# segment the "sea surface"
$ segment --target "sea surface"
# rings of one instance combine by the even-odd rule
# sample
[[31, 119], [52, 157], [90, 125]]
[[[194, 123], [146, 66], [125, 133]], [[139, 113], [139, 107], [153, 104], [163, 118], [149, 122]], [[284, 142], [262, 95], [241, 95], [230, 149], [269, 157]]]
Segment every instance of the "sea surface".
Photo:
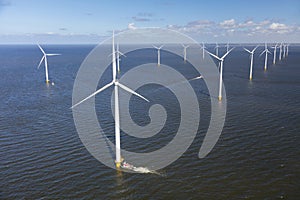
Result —
[[[55, 83], [47, 86], [44, 80], [44, 65], [37, 69], [42, 54], [36, 45], [0, 45], [0, 195], [0, 199], [300, 199], [300, 46], [290, 45], [288, 57], [272, 65], [272, 55], [269, 56], [269, 66], [267, 71], [263, 70], [264, 56], [258, 57], [264, 47], [259, 47], [254, 56], [254, 64], [253, 81], [248, 81], [250, 60], [248, 55], [239, 44], [226, 58], [224, 64], [224, 82], [227, 100], [227, 112], [224, 127], [219, 140], [213, 149], [205, 158], [199, 159], [198, 152], [208, 127], [210, 116], [210, 96], [202, 79], [191, 83], [197, 94], [201, 116], [198, 132], [192, 144], [180, 158], [170, 165], [158, 171], [160, 175], [152, 174], [118, 172], [101, 163], [90, 154], [81, 141], [76, 130], [71, 109], [73, 85], [79, 67], [89, 53], [96, 46], [90, 45], [42, 45], [47, 53], [61, 53], [62, 55], [48, 58], [50, 80]], [[154, 87], [152, 100], [165, 106], [167, 111], [171, 112], [169, 123], [162, 132], [146, 140], [132, 138], [122, 132], [122, 149], [138, 152], [149, 152], [159, 149], [171, 141], [178, 126], [178, 109], [172, 109], [178, 104], [173, 95], [166, 90]], [[107, 104], [99, 103], [104, 94], [96, 98], [96, 109], [99, 121], [105, 121], [104, 128], [109, 139], [114, 143], [114, 122], [110, 105], [110, 96], [106, 97]], [[142, 126], [150, 121], [142, 110], [143, 106], [131, 106], [133, 118]], [[175, 66], [187, 64], [179, 59], [171, 59], [169, 53], [161, 50], [162, 63]], [[156, 63], [156, 50], [149, 48], [144, 51], [147, 56], [143, 57], [143, 52], [135, 53], [136, 59], [149, 59]], [[193, 71], [183, 71], [187, 77], [194, 77]], [[220, 47], [220, 55], [224, 54], [226, 47]], [[129, 61], [133, 57], [127, 56], [121, 62]], [[214, 51], [213, 46], [208, 46], [208, 50]], [[106, 92], [111, 95], [112, 89]], [[213, 94], [213, 98], [217, 98], [217, 94]], [[151, 95], [151, 89], [146, 95]]]

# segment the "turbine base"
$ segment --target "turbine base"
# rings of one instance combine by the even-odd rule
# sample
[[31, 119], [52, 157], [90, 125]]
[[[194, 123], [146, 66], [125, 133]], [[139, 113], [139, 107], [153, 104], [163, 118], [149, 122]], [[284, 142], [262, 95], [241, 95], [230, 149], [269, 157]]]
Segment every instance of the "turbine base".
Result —
[[115, 160], [115, 164], [117, 169], [120, 169], [121, 167], [121, 165], [124, 160], [124, 159], [122, 156], [120, 161]]
[[121, 165], [121, 162], [119, 162], [115, 161], [116, 167], [118, 169], [120, 169]]

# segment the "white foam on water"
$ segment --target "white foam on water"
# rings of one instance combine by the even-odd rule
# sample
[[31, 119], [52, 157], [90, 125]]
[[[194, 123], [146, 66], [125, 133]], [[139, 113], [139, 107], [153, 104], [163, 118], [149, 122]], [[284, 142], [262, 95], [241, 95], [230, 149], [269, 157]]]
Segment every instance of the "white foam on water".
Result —
[[135, 171], [133, 172], [140, 173], [148, 173], [155, 174], [161, 176], [167, 176], [165, 175], [166, 174], [160, 173], [154, 170], [150, 170], [149, 168], [145, 167], [136, 167], [130, 164], [129, 163], [130, 168], [124, 168], [122, 169], [128, 170]]

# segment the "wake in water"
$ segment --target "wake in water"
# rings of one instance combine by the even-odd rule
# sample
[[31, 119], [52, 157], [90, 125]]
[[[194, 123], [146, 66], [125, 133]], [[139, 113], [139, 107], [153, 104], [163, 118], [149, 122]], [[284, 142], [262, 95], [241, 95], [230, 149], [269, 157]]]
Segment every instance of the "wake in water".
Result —
[[124, 161], [123, 161], [121, 165], [121, 168], [126, 170], [131, 171], [138, 173], [148, 173], [155, 174], [161, 176], [165, 176], [165, 174], [157, 172], [158, 171], [148, 169], [147, 167], [135, 167], [135, 166]]

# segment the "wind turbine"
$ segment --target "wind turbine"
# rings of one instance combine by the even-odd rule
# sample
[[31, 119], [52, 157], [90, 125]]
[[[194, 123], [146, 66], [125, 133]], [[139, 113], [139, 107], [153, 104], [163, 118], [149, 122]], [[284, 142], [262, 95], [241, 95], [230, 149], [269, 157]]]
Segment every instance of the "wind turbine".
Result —
[[160, 66], [160, 49], [164, 46], [162, 45], [159, 47], [153, 45], [153, 47], [157, 49], [158, 58], [158, 62], [157, 65]]
[[287, 56], [288, 56], [289, 50], [289, 44], [287, 44], [286, 55]]
[[48, 67], [47, 56], [53, 56], [62, 55], [60, 54], [46, 54], [42, 47], [38, 44], [37, 44], [39, 48], [43, 54], [43, 57], [41, 59], [39, 64], [37, 68], [39, 69], [40, 66], [44, 59], [45, 69], [45, 77], [47, 85], [49, 83], [48, 72]]
[[280, 48], [279, 57], [280, 62], [282, 58], [282, 57], [281, 53], [282, 55], [282, 48], [283, 44], [281, 43], [279, 47]]
[[121, 61], [120, 56], [125, 56], [126, 57], [126, 55], [125, 55], [121, 52], [119, 50], [119, 44], [117, 44], [117, 48], [116, 52], [117, 54], [117, 65], [118, 73], [120, 73], [120, 59]]
[[182, 45], [184, 49], [184, 62], [186, 62], [186, 55], [187, 57], [186, 53], [187, 54], [186, 50], [189, 46], [190, 45], [185, 46], [183, 43]]
[[215, 47], [216, 51], [216, 54], [214, 55], [218, 56], [218, 52], [219, 46], [217, 42]]
[[210, 55], [214, 57], [220, 61], [220, 71], [219, 86], [219, 93], [218, 98], [220, 102], [222, 99], [222, 86], [223, 80], [222, 82], [223, 76], [223, 66], [224, 58], [235, 48], [230, 49], [228, 52], [226, 52], [220, 59], [218, 56], [211, 53], [207, 51]]
[[87, 100], [99, 93], [110, 87], [110, 86], [114, 85], [114, 104], [115, 110], [114, 108], [115, 114], [115, 138], [116, 154], [116, 158], [115, 162], [116, 164], [116, 168], [120, 168], [122, 160], [121, 155], [120, 134], [120, 124], [119, 103], [119, 98], [118, 91], [119, 87], [124, 90], [141, 98], [148, 102], [150, 101], [146, 99], [146, 98], [124, 85], [120, 83], [118, 79], [117, 78], [116, 55], [114, 44], [114, 33], [113, 31], [112, 44], [112, 82], [109, 83], [79, 102], [73, 105], [71, 108], [72, 109]]
[[283, 58], [287, 57], [286, 56], [286, 46], [287, 45], [283, 44]]
[[229, 43], [227, 41], [226, 48], [226, 52], [230, 51], [229, 50]]
[[265, 54], [265, 63], [264, 68], [265, 72], [267, 69], [268, 55], [268, 53], [272, 54], [271, 53], [268, 49], [267, 47], [267, 43], [265, 43], [265, 50], [259, 55], [261, 56], [264, 52]]
[[250, 70], [249, 79], [252, 80], [253, 66], [253, 59], [254, 55], [253, 57], [255, 50], [259, 47], [257, 46], [251, 51], [245, 48], [243, 49], [246, 51], [249, 53], [250, 53], [251, 59]]
[[276, 42], [276, 45], [273, 47], [271, 48], [274, 48], [273, 63], [274, 66], [276, 63], [276, 53], [278, 45]]
[[206, 48], [204, 42], [202, 42], [202, 50], [203, 58], [204, 60], [205, 50]]

